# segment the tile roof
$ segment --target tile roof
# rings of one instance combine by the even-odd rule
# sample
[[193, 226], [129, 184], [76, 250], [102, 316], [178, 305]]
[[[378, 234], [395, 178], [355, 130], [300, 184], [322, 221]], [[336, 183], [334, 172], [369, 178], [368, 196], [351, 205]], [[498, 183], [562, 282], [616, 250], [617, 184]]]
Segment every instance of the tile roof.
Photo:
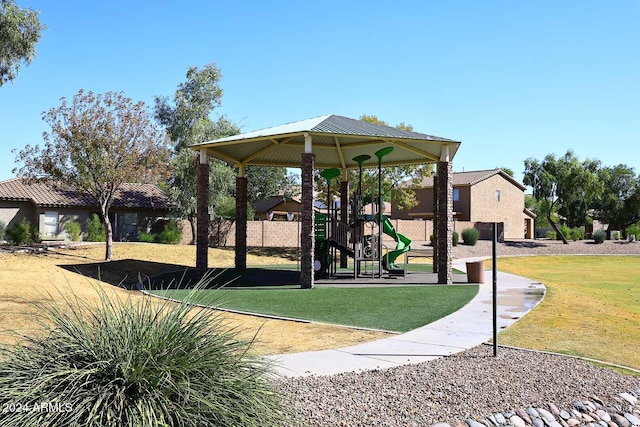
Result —
[[[456, 172], [452, 174], [452, 186], [471, 186], [496, 175], [500, 175], [522, 190], [526, 188], [518, 181], [500, 169], [493, 169], [487, 170], [461, 172]], [[427, 177], [421, 183], [413, 182], [408, 183], [409, 186], [414, 187], [433, 187], [433, 177]]]
[[[0, 200], [9, 201], [32, 201], [36, 206], [57, 207], [92, 207], [97, 204], [92, 197], [82, 192], [71, 189], [57, 188], [50, 184], [39, 182], [28, 184], [24, 179], [17, 178], [0, 182]], [[159, 188], [151, 184], [125, 183], [116, 191], [112, 208], [160, 209], [165, 210], [169, 209], [169, 201]]]

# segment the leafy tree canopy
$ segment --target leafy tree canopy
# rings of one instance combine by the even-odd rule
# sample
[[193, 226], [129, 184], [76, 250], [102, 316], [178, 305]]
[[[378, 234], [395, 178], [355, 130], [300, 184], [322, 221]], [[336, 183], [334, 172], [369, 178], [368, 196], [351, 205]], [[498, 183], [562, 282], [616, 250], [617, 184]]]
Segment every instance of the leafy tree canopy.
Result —
[[166, 134], [154, 125], [143, 102], [135, 103], [121, 93], [109, 92], [103, 95], [80, 90], [69, 104], [64, 97], [60, 106], [43, 113], [43, 120], [51, 126], [51, 132], [44, 132], [44, 146], [27, 146], [17, 154], [16, 162], [23, 166], [14, 168], [13, 172], [27, 179], [46, 179], [56, 185], [69, 186], [84, 192], [95, 200], [104, 222], [107, 236], [105, 260], [112, 260], [112, 230], [108, 215], [116, 190], [125, 182], [156, 182], [165, 174], [169, 153]]
[[21, 9], [16, 5], [14, 0], [0, 0], [0, 86], [8, 82], [12, 82], [17, 76], [22, 64], [30, 64], [36, 54], [35, 47], [40, 38], [41, 32], [47, 28], [39, 22], [38, 16], [38, 12], [30, 9]]
[[550, 225], [562, 239], [564, 243], [568, 243], [559, 229], [551, 214], [556, 210], [561, 217], [565, 217], [568, 227], [580, 226], [586, 223], [588, 211], [594, 202], [602, 194], [603, 188], [597, 174], [601, 162], [595, 160], [586, 160], [581, 163], [570, 149], [564, 156], [556, 158], [553, 154], [549, 154], [541, 161], [531, 158], [525, 160], [524, 184], [532, 187], [535, 199], [541, 202], [540, 206], [546, 210], [545, 215]]

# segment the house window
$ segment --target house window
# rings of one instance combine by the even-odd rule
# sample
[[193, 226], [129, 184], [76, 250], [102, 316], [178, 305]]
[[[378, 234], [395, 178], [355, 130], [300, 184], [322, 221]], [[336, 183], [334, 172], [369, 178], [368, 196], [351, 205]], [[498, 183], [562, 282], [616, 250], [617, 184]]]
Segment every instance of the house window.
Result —
[[495, 193], [495, 198], [497, 202], [500, 202], [500, 190], [496, 190]]
[[460, 200], [459, 188], [454, 188], [453, 191], [453, 201], [455, 202]]
[[59, 220], [59, 216], [57, 211], [45, 211], [44, 216], [45, 216], [44, 221], [44, 232], [45, 236], [58, 236]]

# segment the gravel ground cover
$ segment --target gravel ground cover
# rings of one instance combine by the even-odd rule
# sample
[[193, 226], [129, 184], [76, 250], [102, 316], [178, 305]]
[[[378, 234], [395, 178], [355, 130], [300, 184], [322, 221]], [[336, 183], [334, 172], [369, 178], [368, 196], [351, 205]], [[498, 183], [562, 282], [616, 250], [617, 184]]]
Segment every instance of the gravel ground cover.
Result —
[[[277, 385], [290, 401], [291, 425], [318, 426], [425, 426], [444, 422], [452, 426], [467, 425], [471, 427], [509, 425], [538, 425], [531, 414], [528, 419], [522, 415], [530, 408], [535, 409], [540, 422], [549, 427], [568, 425], [589, 424], [589, 414], [597, 415], [597, 410], [603, 410], [613, 419], [616, 414], [625, 419], [625, 412], [640, 418], [640, 406], [632, 408], [620, 398], [619, 393], [640, 391], [640, 378], [623, 375], [574, 358], [500, 347], [494, 359], [492, 346], [483, 345], [451, 356], [420, 364], [397, 367], [391, 369], [334, 375], [293, 378], [279, 381]], [[545, 412], [555, 413], [555, 424], [544, 420]], [[512, 415], [517, 415], [524, 423], [520, 424]], [[593, 408], [586, 407], [588, 401], [594, 404]], [[616, 426], [631, 427], [630, 423]], [[607, 418], [602, 414], [598, 419]]]

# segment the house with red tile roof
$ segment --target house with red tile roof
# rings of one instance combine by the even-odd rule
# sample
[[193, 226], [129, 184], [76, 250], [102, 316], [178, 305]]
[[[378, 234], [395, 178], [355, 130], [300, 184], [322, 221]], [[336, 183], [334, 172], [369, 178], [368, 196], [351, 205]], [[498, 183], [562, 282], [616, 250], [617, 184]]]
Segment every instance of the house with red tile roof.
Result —
[[[28, 183], [24, 179], [16, 178], [0, 182], [0, 220], [7, 228], [11, 227], [25, 219], [32, 225], [37, 225], [42, 240], [65, 240], [69, 238], [64, 228], [65, 222], [74, 220], [80, 223], [84, 232], [86, 220], [94, 213], [99, 213], [96, 201], [84, 192], [72, 189], [68, 189], [42, 182]], [[148, 231], [158, 218], [165, 218], [169, 213], [170, 207], [169, 200], [157, 186], [150, 184], [124, 183], [116, 193], [110, 211], [110, 217], [113, 227], [114, 241], [128, 240], [136, 236], [139, 231]]]

